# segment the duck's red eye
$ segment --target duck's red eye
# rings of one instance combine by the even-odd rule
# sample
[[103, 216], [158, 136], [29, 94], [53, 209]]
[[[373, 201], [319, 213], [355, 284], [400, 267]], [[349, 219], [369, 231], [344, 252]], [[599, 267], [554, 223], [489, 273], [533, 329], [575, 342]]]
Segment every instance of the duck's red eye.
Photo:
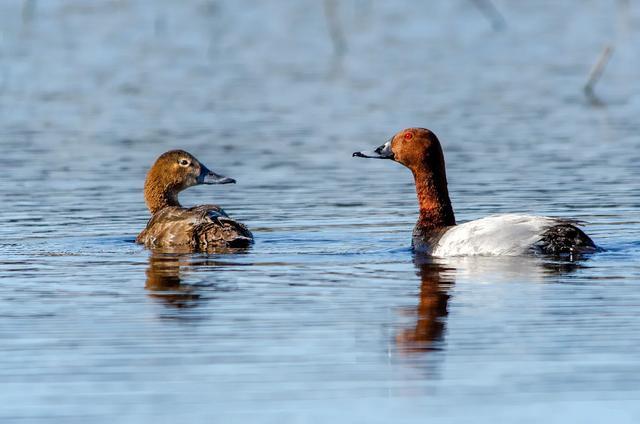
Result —
[[404, 134], [404, 139], [407, 140], [411, 140], [413, 137], [413, 133], [409, 132], [408, 132]]

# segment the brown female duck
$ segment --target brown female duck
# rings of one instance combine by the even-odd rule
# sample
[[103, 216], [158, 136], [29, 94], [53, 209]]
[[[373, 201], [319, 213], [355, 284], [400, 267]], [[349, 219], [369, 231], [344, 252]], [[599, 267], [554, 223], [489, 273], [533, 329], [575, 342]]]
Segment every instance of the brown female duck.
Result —
[[253, 241], [252, 233], [243, 225], [232, 219], [217, 205], [204, 205], [188, 208], [182, 207], [178, 201], [178, 194], [189, 187], [201, 184], [223, 184], [236, 183], [233, 179], [216, 174], [200, 163], [194, 156], [183, 150], [172, 150], [161, 155], [156, 161], [147, 175], [144, 188], [145, 202], [152, 215], [145, 229], [136, 237], [136, 242], [151, 248], [179, 247], [194, 250], [205, 250], [213, 248], [238, 247], [248, 247]]

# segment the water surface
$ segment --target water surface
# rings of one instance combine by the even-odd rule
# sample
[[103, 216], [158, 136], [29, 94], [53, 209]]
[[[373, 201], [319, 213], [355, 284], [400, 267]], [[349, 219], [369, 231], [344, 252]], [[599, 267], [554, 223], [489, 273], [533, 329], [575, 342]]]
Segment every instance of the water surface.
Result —
[[[42, 1], [7, 2], [0, 5], [0, 135], [4, 171], [0, 176], [0, 419], [3, 423], [314, 422], [567, 422], [637, 422], [640, 418], [640, 207], [639, 90], [637, 48], [640, 10], [623, 2], [499, 2], [508, 27], [498, 32], [471, 2], [341, 1], [336, 13], [326, 13], [323, 2], [193, 1]], [[529, 212], [585, 220], [587, 232], [607, 251], [573, 263], [537, 258], [465, 258], [436, 260], [414, 257], [408, 243], [417, 212], [410, 172], [393, 162], [353, 160], [350, 152], [379, 146], [401, 127], [426, 125], [438, 134], [445, 150], [451, 195], [458, 222], [502, 212]], [[249, 251], [211, 255], [150, 252], [132, 243], [148, 218], [141, 191], [146, 170], [158, 154], [175, 147], [189, 150], [209, 167], [239, 180], [237, 186], [197, 187], [182, 194], [184, 205], [216, 202], [253, 230], [257, 243]], [[615, 54], [596, 90], [603, 104], [592, 104], [580, 91], [589, 69], [606, 43], [615, 44]]]

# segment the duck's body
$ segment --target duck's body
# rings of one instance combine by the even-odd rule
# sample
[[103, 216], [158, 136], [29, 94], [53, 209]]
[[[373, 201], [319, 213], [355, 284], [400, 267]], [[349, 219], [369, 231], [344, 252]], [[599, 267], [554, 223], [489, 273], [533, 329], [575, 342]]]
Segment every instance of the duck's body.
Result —
[[564, 219], [520, 214], [496, 215], [457, 225], [449, 197], [443, 153], [438, 139], [431, 131], [421, 128], [411, 128], [399, 132], [388, 142], [371, 153], [357, 152], [353, 156], [394, 160], [404, 165], [411, 170], [414, 176], [420, 209], [419, 219], [413, 232], [412, 245], [415, 251], [435, 256], [499, 255], [511, 256], [535, 253], [558, 255], [570, 255], [594, 251], [598, 249], [590, 238], [576, 226], [578, 222]]
[[253, 236], [246, 226], [232, 219], [217, 205], [205, 205], [188, 208], [181, 207], [176, 197], [181, 190], [197, 184], [221, 184], [234, 183], [234, 180], [216, 174], [208, 169], [187, 152], [176, 150], [161, 155], [149, 172], [145, 184], [145, 200], [152, 215], [145, 229], [136, 237], [136, 242], [144, 245], [149, 248], [165, 248], [176, 247], [199, 251], [213, 248], [238, 247], [248, 247], [253, 241]]
[[190, 248], [194, 250], [205, 250], [217, 247], [247, 247], [253, 242], [253, 236], [246, 226], [230, 218], [220, 207], [213, 205], [203, 205], [190, 208], [174, 207], [166, 207], [157, 212], [149, 221], [145, 229], [138, 235], [136, 242], [151, 248], [176, 247], [180, 246]]
[[595, 246], [589, 237], [576, 226], [576, 222], [564, 220], [559, 218], [518, 214], [495, 215], [434, 231], [425, 232], [416, 227], [413, 236], [413, 246], [416, 251], [438, 257], [457, 256], [491, 255], [512, 256], [531, 254], [547, 254], [556, 255], [577, 253], [595, 250]]

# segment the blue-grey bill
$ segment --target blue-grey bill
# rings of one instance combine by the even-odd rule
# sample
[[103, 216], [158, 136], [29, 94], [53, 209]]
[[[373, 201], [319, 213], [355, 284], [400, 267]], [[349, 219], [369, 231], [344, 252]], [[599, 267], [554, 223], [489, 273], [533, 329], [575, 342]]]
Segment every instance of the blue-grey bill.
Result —
[[214, 172], [209, 170], [205, 170], [207, 171], [203, 172], [201, 184], [232, 184], [236, 183], [236, 180], [222, 175], [217, 174]]
[[369, 158], [380, 159], [385, 159], [387, 158], [373, 151], [362, 151], [360, 152], [354, 152], [352, 156], [355, 157]]
[[364, 151], [358, 152], [354, 152], [352, 156], [355, 157], [369, 158], [382, 159], [394, 159], [394, 155], [391, 149], [391, 140], [371, 152]]

